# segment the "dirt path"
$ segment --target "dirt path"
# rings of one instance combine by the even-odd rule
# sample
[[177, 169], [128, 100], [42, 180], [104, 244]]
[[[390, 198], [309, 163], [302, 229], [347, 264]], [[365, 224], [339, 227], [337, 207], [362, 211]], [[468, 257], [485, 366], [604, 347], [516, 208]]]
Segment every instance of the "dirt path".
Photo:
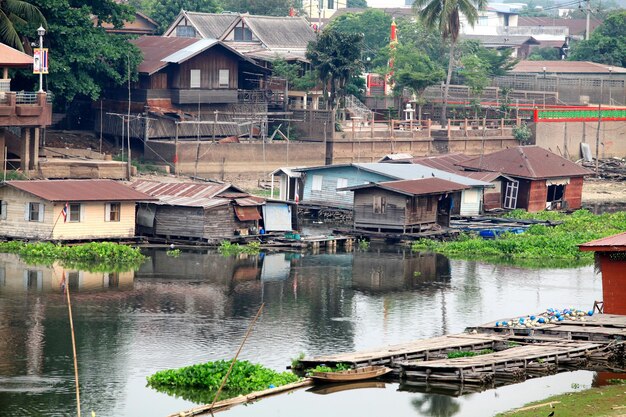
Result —
[[621, 182], [593, 179], [595, 178], [586, 178], [584, 182], [582, 198], [583, 204], [596, 203], [626, 203], [626, 182]]

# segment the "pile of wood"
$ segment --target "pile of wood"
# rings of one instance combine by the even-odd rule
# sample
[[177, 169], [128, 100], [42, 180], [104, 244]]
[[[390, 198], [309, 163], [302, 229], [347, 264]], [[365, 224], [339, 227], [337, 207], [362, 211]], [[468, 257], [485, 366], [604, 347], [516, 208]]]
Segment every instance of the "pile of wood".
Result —
[[[605, 179], [617, 181], [622, 181], [626, 180], [626, 160], [619, 158], [615, 158], [600, 159], [598, 162], [598, 172], [599, 176]], [[583, 162], [583, 166], [595, 172], [596, 166], [595, 160], [591, 162]]]

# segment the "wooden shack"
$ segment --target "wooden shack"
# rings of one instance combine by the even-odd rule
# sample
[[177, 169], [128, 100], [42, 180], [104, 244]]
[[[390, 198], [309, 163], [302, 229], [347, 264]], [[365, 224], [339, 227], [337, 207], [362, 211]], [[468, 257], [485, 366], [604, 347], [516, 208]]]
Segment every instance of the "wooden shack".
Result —
[[31, 181], [8, 181], [0, 185], [0, 234], [7, 237], [49, 240], [90, 240], [120, 238], [130, 238], [135, 236], [135, 202], [154, 200], [150, 196], [127, 187], [112, 180], [33, 180]]
[[603, 304], [604, 313], [609, 314], [613, 314], [626, 315], [626, 232], [599, 239], [579, 245], [580, 251], [592, 251], [596, 253], [596, 260], [599, 265], [602, 274]]
[[513, 181], [506, 182], [503, 207], [524, 209], [530, 212], [536, 212], [548, 209], [580, 209], [582, 202], [583, 177], [593, 173], [571, 161], [538, 146], [518, 146], [460, 162], [457, 164], [469, 171], [483, 171], [501, 173], [511, 177]]
[[438, 178], [426, 178], [426, 179], [394, 181], [363, 185], [346, 188], [354, 192], [354, 207], [353, 212], [354, 228], [379, 231], [400, 231], [404, 233], [420, 232], [438, 226], [449, 227], [452, 206], [455, 195], [459, 196], [461, 191], [471, 187]]
[[264, 203], [263, 199], [249, 195], [233, 185], [225, 183], [195, 183], [189, 182], [167, 183], [143, 180], [137, 180], [130, 186], [156, 198], [157, 201], [139, 205], [137, 216], [138, 231], [144, 235], [214, 242], [240, 235], [247, 235], [258, 230], [261, 217], [260, 206]]

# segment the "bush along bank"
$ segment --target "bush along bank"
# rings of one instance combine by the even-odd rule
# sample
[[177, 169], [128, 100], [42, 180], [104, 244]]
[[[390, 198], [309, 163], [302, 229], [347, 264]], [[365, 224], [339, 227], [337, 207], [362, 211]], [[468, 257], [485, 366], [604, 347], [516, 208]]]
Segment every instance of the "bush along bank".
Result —
[[19, 255], [21, 259], [30, 264], [37, 264], [50, 265], [57, 261], [61, 262], [65, 267], [93, 271], [112, 271], [127, 270], [139, 267], [145, 258], [138, 248], [111, 242], [92, 242], [84, 244], [68, 246], [48, 242], [28, 243], [20, 241], [12, 241], [8, 242], [0, 242], [0, 253], [13, 253]]
[[[199, 403], [211, 403], [232, 361], [219, 360], [214, 362], [209, 362], [176, 369], [165, 370], [159, 371], [147, 378], [148, 385], [156, 390]], [[244, 360], [235, 362], [231, 373], [220, 395], [219, 401], [226, 399], [288, 384], [299, 381], [301, 378], [290, 372], [278, 372]]]
[[531, 225], [524, 234], [504, 234], [497, 238], [489, 240], [470, 234], [462, 234], [455, 241], [443, 242], [425, 239], [418, 240], [412, 244], [412, 251], [431, 251], [441, 253], [453, 258], [466, 259], [481, 259], [489, 261], [509, 263], [521, 266], [534, 267], [571, 267], [593, 263], [593, 253], [579, 251], [578, 245], [599, 238], [626, 231], [626, 212], [595, 215], [586, 210], [579, 210], [569, 215], [556, 212], [527, 213], [517, 210], [508, 214], [510, 218], [549, 220], [562, 223], [555, 226]]

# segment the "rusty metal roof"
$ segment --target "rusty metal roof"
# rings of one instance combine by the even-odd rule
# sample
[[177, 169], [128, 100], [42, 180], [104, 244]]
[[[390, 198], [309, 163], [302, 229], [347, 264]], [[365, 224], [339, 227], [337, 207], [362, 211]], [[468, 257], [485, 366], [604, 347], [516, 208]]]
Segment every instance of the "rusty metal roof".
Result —
[[563, 60], [549, 61], [535, 61], [523, 60], [516, 64], [510, 72], [515, 73], [528, 73], [543, 74], [545, 69], [545, 73], [549, 74], [556, 73], [572, 73], [576, 74], [582, 73], [607, 74], [626, 73], [626, 69], [619, 66], [603, 64], [586, 61], [567, 61]]
[[193, 197], [170, 196], [166, 195], [159, 196], [155, 204], [160, 205], [190, 207], [209, 209], [230, 204], [230, 200], [219, 198]]
[[406, 180], [394, 181], [361, 185], [345, 188], [349, 190], [356, 190], [368, 188], [380, 188], [408, 195], [419, 195], [442, 194], [472, 188], [469, 186], [437, 178], [424, 178], [426, 179]]
[[154, 198], [142, 192], [138, 191], [112, 180], [43, 180], [21, 181], [7, 181], [6, 185], [10, 186], [48, 201], [59, 201], [63, 202], [78, 201], [82, 202], [89, 201], [152, 201]]
[[235, 214], [240, 221], [250, 221], [259, 220], [262, 218], [257, 207], [246, 207], [234, 206]]
[[129, 41], [137, 46], [142, 52], [143, 56], [143, 60], [138, 67], [138, 72], [141, 73], [153, 74], [168, 65], [168, 62], [161, 61], [166, 57], [197, 42], [196, 38], [185, 38], [173, 37], [169, 38], [157, 36], [143, 36]]
[[616, 252], [626, 252], [626, 232], [618, 234], [599, 239], [579, 245], [580, 251]]
[[520, 146], [509, 148], [459, 163], [460, 166], [471, 169], [482, 171], [500, 172], [514, 177], [518, 177], [530, 179], [542, 179], [562, 177], [577, 177], [591, 174], [592, 172], [567, 159], [560, 156], [538, 146]]
[[241, 192], [243, 191], [228, 183], [203, 183], [181, 182], [164, 182], [145, 180], [136, 180], [130, 185], [134, 189], [155, 197], [168, 196], [184, 197], [207, 198], [212, 198], [225, 191], [236, 192]]
[[0, 43], [0, 67], [28, 67], [33, 65], [33, 58], [30, 56], [24, 53], [5, 44]]
[[471, 157], [460, 153], [447, 153], [449, 154], [411, 158], [412, 163], [418, 164], [461, 175], [462, 168], [457, 164], [472, 158]]

